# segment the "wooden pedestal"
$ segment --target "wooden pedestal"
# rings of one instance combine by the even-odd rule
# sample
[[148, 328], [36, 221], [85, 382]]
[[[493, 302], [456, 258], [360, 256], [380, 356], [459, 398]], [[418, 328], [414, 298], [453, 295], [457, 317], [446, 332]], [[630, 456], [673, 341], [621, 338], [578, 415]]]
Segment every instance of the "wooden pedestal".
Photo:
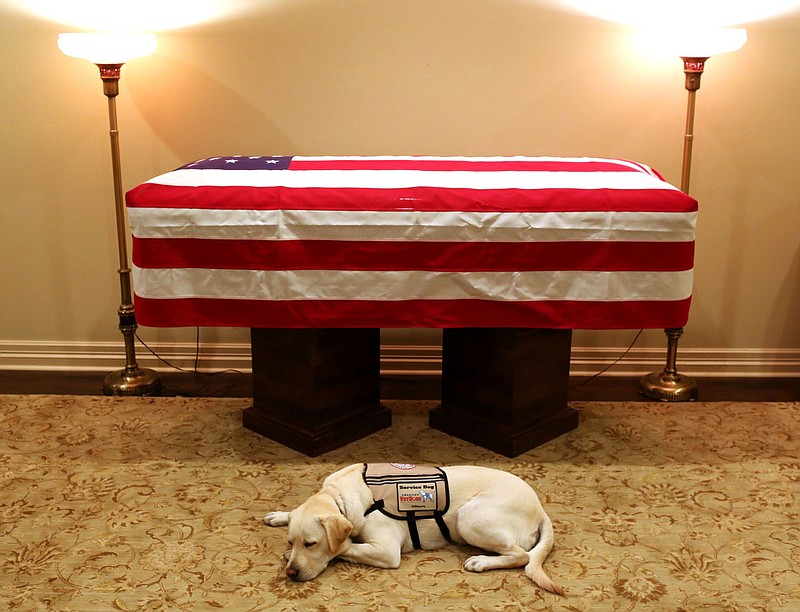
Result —
[[577, 427], [579, 414], [567, 406], [571, 330], [533, 329], [444, 329], [443, 334], [442, 394], [441, 406], [430, 412], [429, 421], [431, 427], [510, 457], [514, 457]]
[[380, 329], [261, 329], [253, 328], [251, 334], [254, 405], [243, 412], [243, 426], [309, 456], [317, 456], [387, 427], [391, 424], [391, 411], [380, 404]]

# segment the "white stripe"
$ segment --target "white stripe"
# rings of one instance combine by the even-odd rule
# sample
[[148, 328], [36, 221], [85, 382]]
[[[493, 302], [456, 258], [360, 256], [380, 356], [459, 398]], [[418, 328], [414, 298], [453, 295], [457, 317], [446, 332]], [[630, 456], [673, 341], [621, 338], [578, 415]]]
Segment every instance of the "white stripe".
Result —
[[149, 208], [129, 208], [128, 213], [133, 235], [139, 238], [184, 238], [274, 240], [398, 240], [482, 242], [487, 241], [521, 242], [526, 241], [657, 241], [684, 242], [694, 240], [696, 213], [611, 212], [505, 213], [394, 211], [388, 212], [365, 211], [241, 210], [221, 210]]
[[342, 188], [396, 189], [420, 187], [436, 188], [501, 189], [535, 190], [540, 189], [561, 189], [668, 190], [679, 191], [675, 187], [645, 172], [580, 172], [494, 171], [490, 172], [407, 170], [254, 170], [179, 169], [149, 180], [148, 183], [169, 186], [194, 187], [235, 187]]
[[591, 271], [517, 272], [350, 271], [310, 270], [269, 271], [198, 269], [142, 269], [134, 266], [134, 281], [137, 296], [148, 298], [209, 298], [275, 300], [333, 300], [337, 299], [393, 301], [415, 299], [479, 299], [501, 301], [547, 300], [610, 301], [648, 300], [680, 300], [690, 297], [692, 289], [692, 271], [668, 272], [601, 272]]

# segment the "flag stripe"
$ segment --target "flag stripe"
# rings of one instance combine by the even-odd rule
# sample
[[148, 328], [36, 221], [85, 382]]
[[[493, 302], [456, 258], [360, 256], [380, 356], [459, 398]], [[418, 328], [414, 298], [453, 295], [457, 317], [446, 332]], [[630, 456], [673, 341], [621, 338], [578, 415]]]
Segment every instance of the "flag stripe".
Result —
[[398, 301], [414, 299], [469, 299], [477, 297], [500, 301], [533, 300], [582, 300], [597, 301], [644, 300], [649, 301], [682, 300], [691, 295], [692, 271], [662, 272], [655, 274], [648, 272], [549, 271], [461, 272], [373, 270], [264, 270], [175, 268], [157, 269], [135, 268], [138, 295], [151, 298], [192, 297], [208, 298], [276, 300], [341, 300], [348, 299]]
[[128, 193], [128, 206], [133, 209], [143, 207], [184, 208], [234, 210], [306, 210], [373, 211], [390, 212], [408, 210], [436, 212], [583, 212], [603, 210], [609, 212], [669, 212], [677, 214], [697, 211], [696, 202], [678, 191], [667, 189], [630, 189], [606, 190], [545, 188], [534, 190], [525, 190], [516, 188], [479, 190], [462, 188], [431, 188], [417, 186], [397, 189], [293, 187], [277, 186], [269, 188], [242, 185], [232, 186], [209, 185], [203, 187], [146, 183]]
[[155, 325], [174, 327], [187, 326], [205, 326], [306, 328], [417, 327], [443, 328], [458, 327], [513, 327], [571, 329], [624, 329], [682, 327], [688, 318], [690, 299], [673, 302], [619, 301], [615, 302], [569, 301], [560, 300], [544, 301], [500, 302], [480, 299], [460, 300], [409, 300], [392, 302], [359, 300], [291, 301], [278, 301], [203, 299], [152, 299], [136, 295], [137, 317], [141, 320], [153, 321]]
[[558, 171], [605, 172], [637, 172], [644, 171], [656, 175], [650, 168], [633, 162], [595, 158], [554, 158], [492, 157], [477, 158], [455, 157], [351, 157], [345, 158], [320, 156], [316, 157], [304, 156], [294, 156], [290, 163], [290, 170], [425, 170], [448, 171], [523, 171], [554, 172]]
[[161, 209], [134, 208], [129, 210], [129, 219], [133, 235], [140, 238], [195, 238], [273, 240], [373, 240], [501, 242], [558, 241], [637, 241], [680, 242], [693, 241], [696, 213], [650, 213], [628, 212], [512, 213], [434, 212], [405, 211], [387, 212], [359, 211], [238, 210]]
[[592, 270], [597, 271], [676, 271], [689, 270], [693, 267], [694, 242], [673, 243], [668, 250], [657, 242], [526, 242], [520, 243], [498, 242], [436, 242], [309, 240], [305, 241], [173, 239], [155, 238], [142, 239], [133, 237], [132, 262], [140, 268], [200, 268], [266, 270], [374, 270], [496, 271]]
[[415, 170], [303, 170], [256, 170], [237, 172], [219, 169], [205, 169], [183, 168], [153, 179], [147, 182], [164, 186], [203, 187], [227, 187], [352, 189], [356, 188], [382, 190], [423, 188], [440, 189], [466, 189], [482, 191], [491, 191], [511, 189], [529, 191], [552, 189], [569, 190], [591, 190], [596, 189], [677, 191], [677, 189], [651, 175], [641, 172], [538, 172], [512, 171], [474, 172], [461, 170], [439, 171]]

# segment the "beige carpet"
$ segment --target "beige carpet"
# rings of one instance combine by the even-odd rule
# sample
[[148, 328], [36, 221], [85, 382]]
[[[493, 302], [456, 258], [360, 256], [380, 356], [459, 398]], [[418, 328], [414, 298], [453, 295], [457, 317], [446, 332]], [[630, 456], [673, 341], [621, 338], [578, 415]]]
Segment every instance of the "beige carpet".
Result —
[[[313, 460], [240, 428], [243, 399], [126, 398], [43, 396], [0, 396], [0, 608], [19, 610], [423, 610], [799, 610], [800, 595], [800, 404], [576, 404], [582, 415], [580, 428], [516, 459], [508, 459], [426, 428], [429, 402], [388, 402], [395, 416], [392, 428]], [[258, 518], [270, 509], [293, 507], [317, 489], [324, 476], [346, 464], [370, 460], [445, 464], [476, 463], [510, 470], [533, 483], [556, 526], [556, 547], [544, 567], [569, 593], [565, 599], [540, 591], [517, 569], [469, 575], [460, 568], [469, 550], [452, 548], [406, 554], [399, 570], [382, 570], [336, 562], [314, 582], [291, 584], [282, 575], [285, 530], [263, 526]]]

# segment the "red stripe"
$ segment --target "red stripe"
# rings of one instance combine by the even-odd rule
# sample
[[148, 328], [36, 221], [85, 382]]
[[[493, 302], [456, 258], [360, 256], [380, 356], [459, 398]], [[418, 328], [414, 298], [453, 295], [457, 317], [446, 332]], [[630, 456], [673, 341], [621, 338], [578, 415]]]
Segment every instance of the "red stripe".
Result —
[[172, 327], [189, 326], [269, 327], [288, 328], [340, 328], [363, 327], [379, 328], [406, 327], [437, 328], [464, 327], [506, 327], [580, 329], [625, 329], [683, 327], [688, 319], [690, 299], [672, 302], [582, 302], [578, 301], [502, 302], [474, 300], [417, 300], [394, 302], [360, 301], [277, 301], [190, 299], [147, 299], [136, 296], [135, 303], [138, 321], [143, 325]]
[[637, 169], [623, 163], [615, 163], [609, 160], [518, 160], [505, 158], [501, 160], [449, 159], [421, 159], [417, 158], [405, 159], [347, 159], [333, 158], [312, 160], [293, 158], [289, 165], [289, 170], [406, 170], [429, 171], [491, 171], [552, 172], [643, 172], [650, 174], [643, 166], [637, 164]]
[[327, 241], [271, 241], [133, 238], [132, 260], [140, 268], [192, 268], [270, 270], [422, 270], [455, 271], [582, 270], [609, 271], [681, 271], [693, 268], [694, 242], [522, 242], [461, 242]]
[[127, 206], [134, 208], [218, 209], [223, 210], [305, 210], [442, 212], [446, 211], [491, 212], [692, 212], [697, 211], [697, 202], [682, 192], [671, 189], [634, 190], [604, 189], [512, 189], [490, 190], [420, 187], [400, 189], [255, 187], [245, 186], [222, 187], [218, 186], [186, 187], [145, 183], [127, 192]]

